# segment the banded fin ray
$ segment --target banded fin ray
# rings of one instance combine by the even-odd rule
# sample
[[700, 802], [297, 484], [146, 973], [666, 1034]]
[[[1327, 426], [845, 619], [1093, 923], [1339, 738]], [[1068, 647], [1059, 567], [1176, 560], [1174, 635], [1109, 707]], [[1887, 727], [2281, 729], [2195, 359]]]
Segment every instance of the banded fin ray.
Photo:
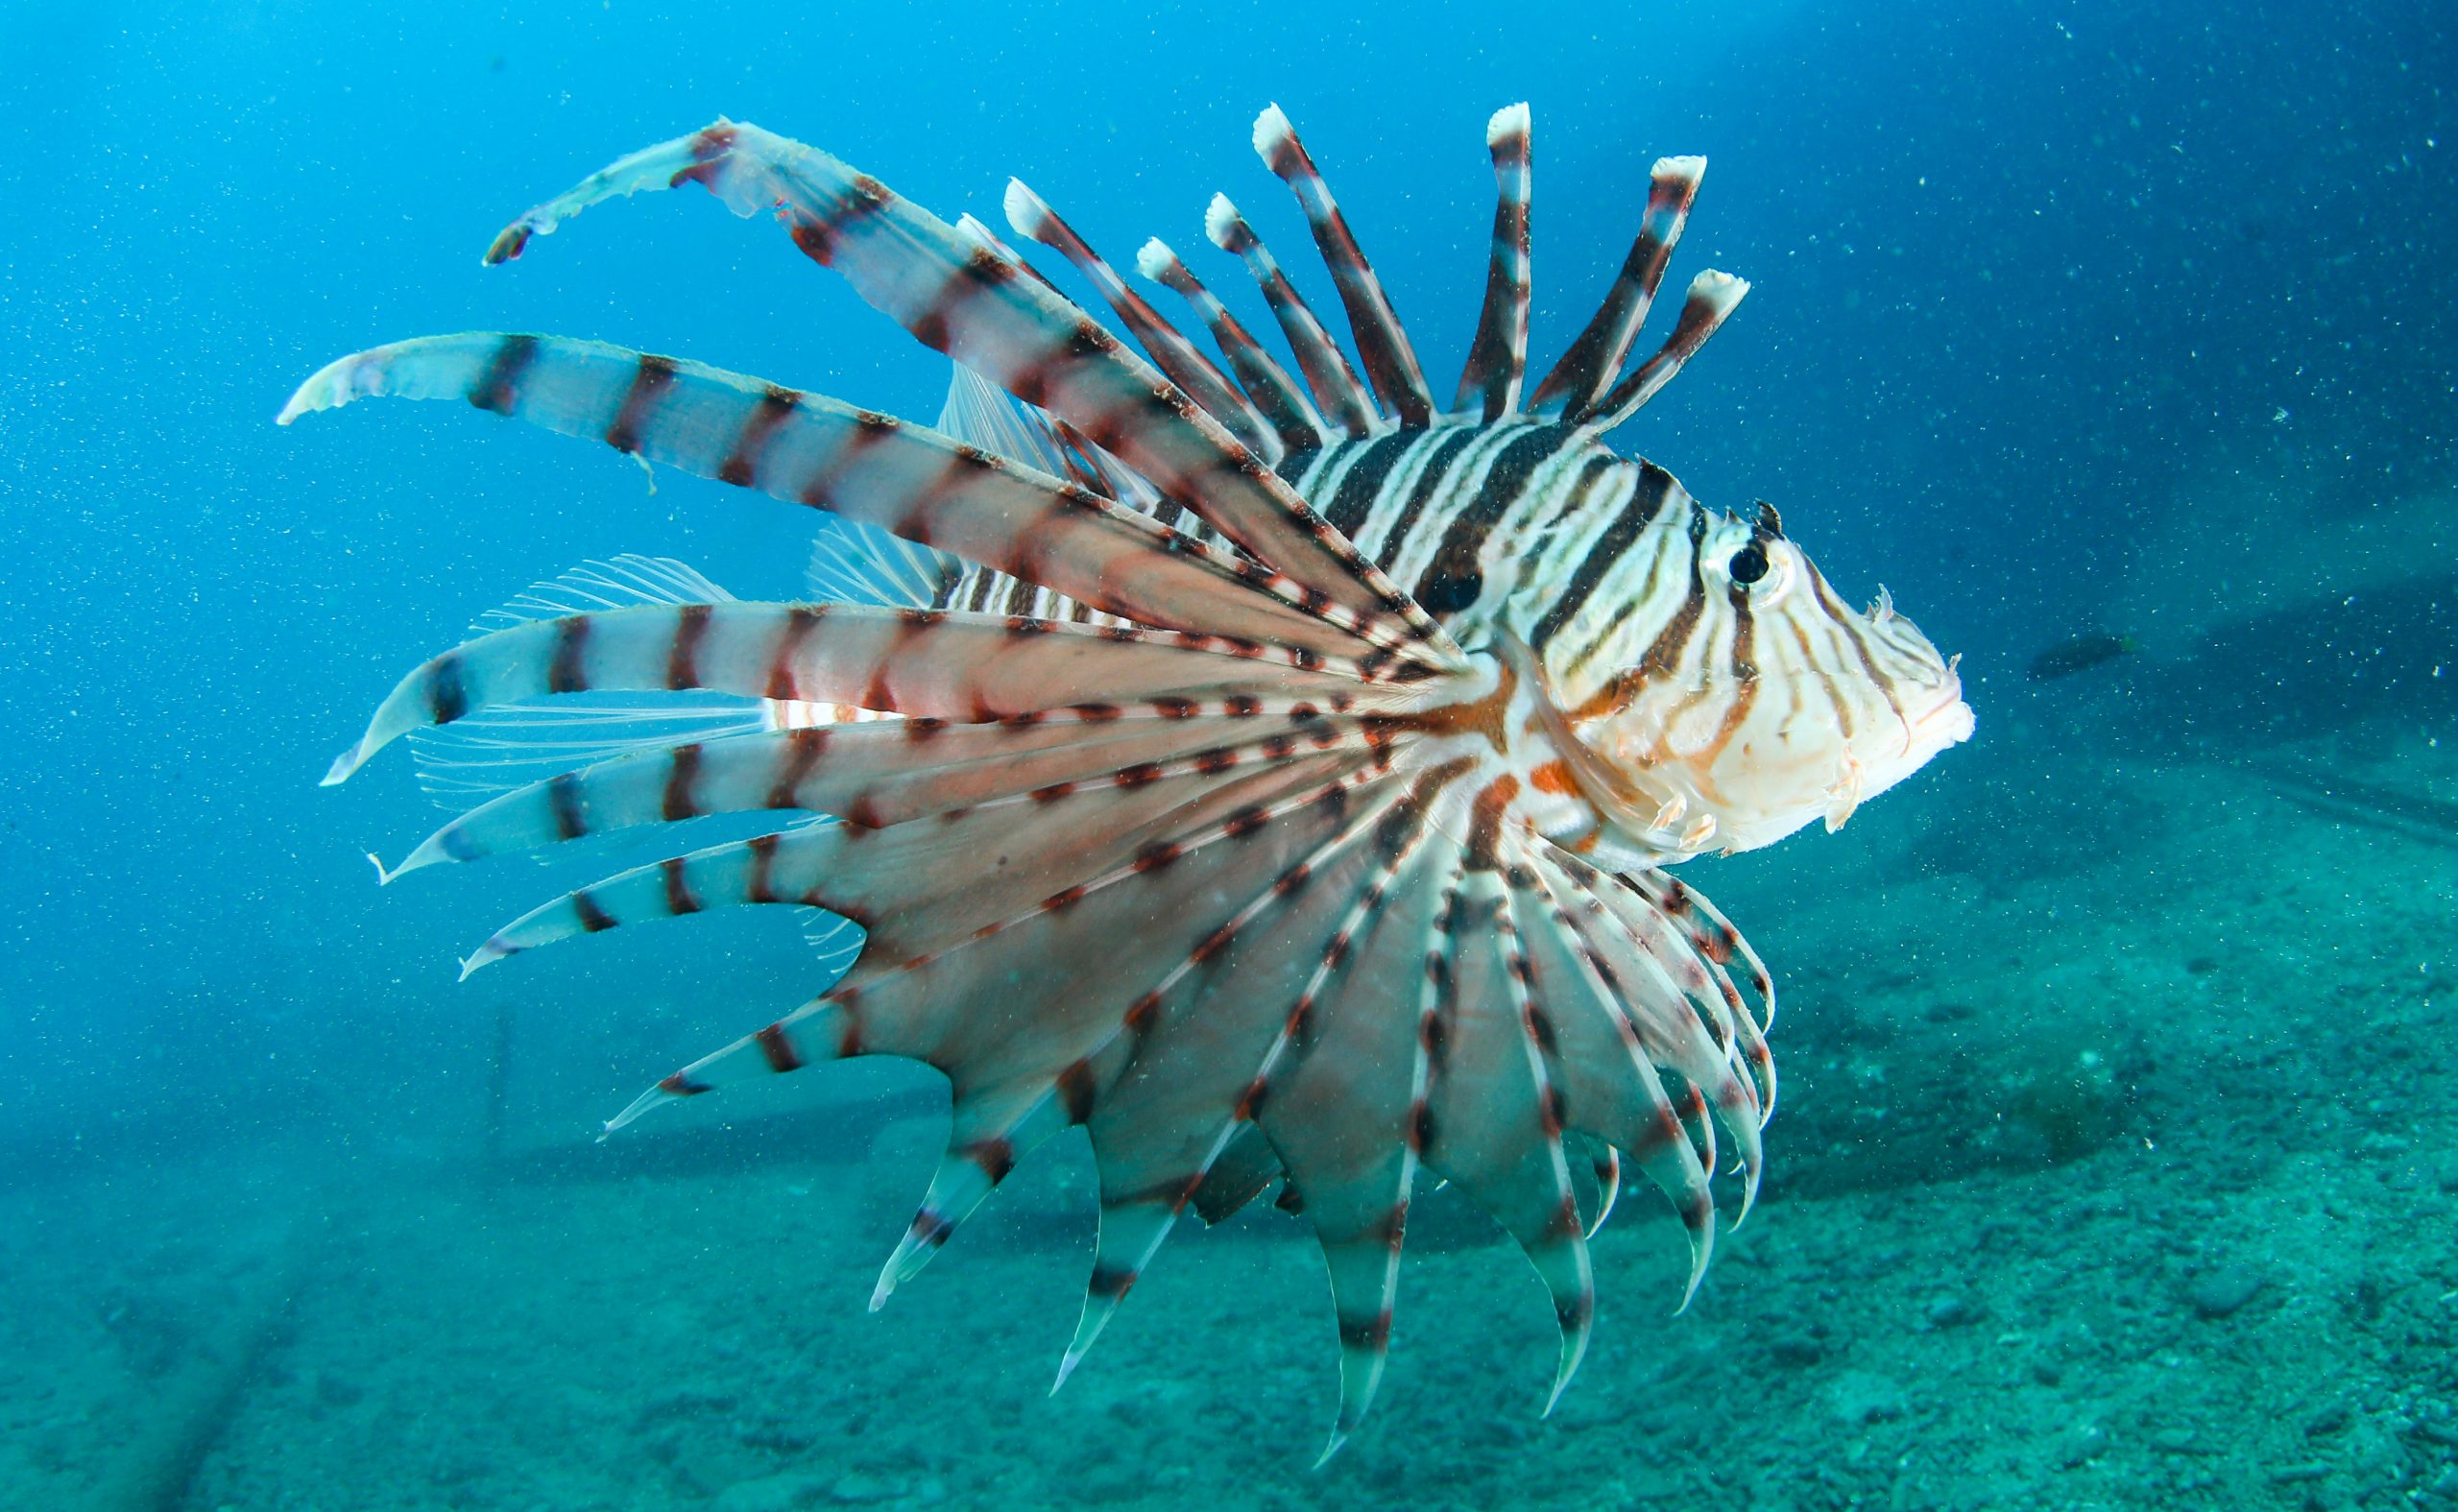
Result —
[[[419, 785], [439, 805], [461, 812], [496, 796], [622, 753], [753, 733], [774, 727], [767, 700], [705, 692], [682, 695], [661, 693], [605, 693], [511, 703], [475, 712], [456, 725], [412, 732], [412, 750]], [[525, 622], [628, 605], [732, 602], [735, 596], [695, 569], [674, 559], [627, 554], [601, 561], [592, 560], [527, 588], [474, 620], [471, 633], [481, 635]]]
[[[1059, 802], [945, 811], [925, 822], [874, 829], [850, 822], [814, 824], [708, 847], [626, 870], [540, 905], [494, 931], [465, 964], [465, 973], [506, 957], [587, 934], [728, 907], [782, 904], [825, 909], [862, 925], [870, 940], [852, 980], [864, 981], [933, 956], [977, 933], [1048, 908], [1064, 910], [1096, 878], [1105, 886], [1163, 869], [1146, 843], [1172, 827], [1198, 829], [1205, 845], [1265, 828], [1243, 811], [1337, 781], [1375, 775], [1371, 761], [1353, 752], [1333, 752], [1258, 766], [1217, 782], [1178, 780], [1087, 785]], [[962, 863], [1002, 853], [1046, 859], [1046, 869], [969, 867]]]
[[1568, 1049], [1563, 1055], [1568, 1122], [1614, 1150], [1625, 1151], [1664, 1193], [1688, 1235], [1693, 1259], [1683, 1304], [1701, 1281], [1713, 1250], [1715, 1203], [1708, 1176], [1622, 1003], [1637, 984], [1627, 980], [1591, 933], [1596, 924], [1581, 917], [1579, 894], [1559, 868], [1540, 859], [1532, 869], [1560, 927], [1530, 933], [1529, 956], [1537, 986], [1552, 1003]]
[[915, 424], [693, 362], [661, 357], [591, 341], [481, 332], [418, 339], [369, 349], [330, 364], [301, 386], [280, 414], [282, 422], [371, 396], [458, 399], [566, 434], [600, 437], [624, 451], [793, 502], [829, 510], [1044, 586], [1138, 623], [1258, 638], [1337, 656], [1356, 652], [1359, 640], [1405, 641], [1388, 617], [1341, 615], [1274, 573], [1193, 541], [1113, 501]]
[[1037, 279], [1019, 276], [1017, 265], [831, 156], [750, 125], [721, 120], [697, 132], [635, 153], [518, 218], [488, 250], [490, 264], [518, 256], [530, 239], [602, 200], [698, 181], [741, 216], [775, 210], [806, 255], [842, 274], [861, 297], [906, 326], [918, 339], [992, 379], [1015, 396], [1068, 421], [1198, 514], [1252, 557], [1361, 616], [1396, 619], [1438, 666], [1457, 666], [1461, 653], [1444, 631], [1322, 520], [1295, 492], [1165, 377]]
[[1536, 410], [1558, 400], [1564, 404], [1563, 418], [1573, 422], [1585, 418], [1619, 372], [1651, 305], [1686, 222], [1706, 165], [1704, 157], [1677, 156], [1659, 158], [1651, 170], [1650, 193], [1641, 227], [1605, 299], [1577, 338], [1537, 386], [1529, 407]]
[[1094, 1266], [1077, 1328], [1059, 1368], [1061, 1383], [1082, 1358], [1243, 1124], [1268, 1103], [1273, 1076], [1303, 1056], [1326, 977], [1343, 964], [1360, 900], [1382, 861], [1364, 843], [1410, 796], [1402, 785], [1386, 780], [1356, 802], [1290, 817], [1266, 886], [1246, 885], [1237, 908], [1148, 991], [1145, 1017], [1132, 1029], [1134, 1076], [1115, 1078], [1096, 1100], [1087, 1123], [1100, 1176], [1100, 1216]]
[[1135, 291], [1064, 220], [1021, 180], [1011, 180], [1003, 202], [1009, 222], [1019, 234], [1057, 251], [1091, 282], [1166, 376], [1249, 448], [1275, 464], [1284, 448], [1265, 419], [1218, 369]]
[[1208, 330], [1249, 398], [1272, 423], [1287, 452], [1312, 450], [1332, 439], [1321, 417], [1289, 373], [1168, 245], [1155, 237], [1147, 241], [1138, 253], [1138, 270], [1143, 276], [1170, 289], [1190, 303]]
[[1517, 1242], [1552, 1296], [1562, 1341], [1547, 1409], [1557, 1399], [1582, 1359], [1593, 1320], [1593, 1276], [1561, 1135], [1563, 1124], [1542, 1042], [1548, 1014], [1532, 997], [1504, 873], [1489, 863], [1465, 872], [1447, 928], [1452, 982], [1448, 1016], [1440, 1023], [1440, 1054], [1430, 1086], [1421, 1158], [1428, 1167], [1461, 1188]]
[[1408, 428], [1422, 428], [1432, 423], [1433, 400], [1414, 351], [1384, 290], [1319, 172], [1287, 116], [1276, 104], [1265, 108], [1253, 125], [1253, 146], [1267, 169], [1289, 185], [1298, 201], [1348, 316], [1360, 355], [1377, 398]]
[[1432, 824], [1435, 801], [1420, 778], [1418, 793], [1386, 818], [1372, 844], [1385, 864], [1361, 894], [1342, 928], [1343, 953], [1313, 1003], [1293, 1066], [1276, 1071], [1252, 1116], [1302, 1199], [1302, 1212], [1323, 1254], [1340, 1352], [1339, 1401], [1322, 1458], [1328, 1459], [1362, 1422], [1380, 1386], [1390, 1339], [1408, 1214], [1417, 1173], [1432, 1039], [1424, 1032], [1442, 983], [1428, 966], [1449, 888], [1456, 882], [1462, 854]]
[[1595, 432], [1609, 431], [1629, 420], [1658, 393], [1723, 324], [1748, 291], [1747, 281], [1711, 270], [1697, 275], [1689, 288], [1674, 332], [1669, 334], [1659, 350], [1581, 418], [1581, 426]]
[[1121, 628], [1096, 630], [1038, 620], [846, 605], [730, 604], [621, 609], [517, 625], [439, 655], [404, 678], [375, 712], [361, 739], [336, 760], [325, 783], [341, 781], [390, 741], [424, 726], [453, 724], [477, 709], [554, 694], [609, 689], [701, 689], [783, 700], [840, 704], [939, 720], [977, 723], [1068, 713], [1098, 721], [1139, 702], [1172, 710], [1199, 708], [1190, 700], [1314, 696], [1335, 712], [1354, 705], [1365, 691], [1337, 664], [1247, 644]]
[[1487, 141], [1498, 187], [1486, 289], [1473, 344], [1462, 372], [1454, 404], [1455, 410], [1478, 410], [1489, 425], [1517, 412], [1525, 376], [1531, 278], [1530, 204], [1532, 180], [1530, 109], [1523, 102], [1497, 111], [1488, 123]]
[[1363, 437], [1378, 428], [1380, 419], [1344, 354], [1290, 281], [1264, 242], [1225, 194], [1216, 194], [1207, 210], [1204, 232], [1216, 247], [1241, 257], [1264, 297], [1291, 349], [1316, 410], [1349, 437]]
[[1283, 761], [1302, 752], [1370, 751], [1384, 738], [1373, 722], [1284, 708], [1265, 712], [1259, 699], [1240, 711], [1009, 723], [934, 726], [908, 721], [812, 727], [633, 752], [500, 795], [436, 831], [393, 871], [396, 876], [441, 862], [465, 861], [627, 828], [718, 814], [794, 809], [842, 816], [872, 829], [952, 809], [1022, 799], [1050, 804], [1095, 781], [1145, 782]]

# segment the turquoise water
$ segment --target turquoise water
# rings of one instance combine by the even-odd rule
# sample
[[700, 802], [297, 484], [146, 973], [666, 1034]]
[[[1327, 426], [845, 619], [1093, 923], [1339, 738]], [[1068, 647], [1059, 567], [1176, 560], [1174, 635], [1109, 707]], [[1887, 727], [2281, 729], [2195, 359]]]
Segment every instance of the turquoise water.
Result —
[[[2432, 7], [1751, 6], [1297, 14], [1287, 10], [634, 9], [12, 7], [0, 18], [0, 556], [12, 571], [0, 710], [12, 906], [0, 932], [0, 1506], [181, 1508], [1169, 1507], [2458, 1507], [2458, 1093], [2451, 1068], [2458, 724], [2452, 33]], [[1766, 1190], [1685, 1312], [1680, 1234], [1642, 1186], [1596, 1239], [1597, 1342], [1550, 1418], [1554, 1324], [1522, 1259], [1456, 1191], [1420, 1192], [1382, 1400], [1338, 1458], [1312, 1470], [1337, 1398], [1334, 1321], [1304, 1223], [1268, 1208], [1176, 1235], [1065, 1392], [1047, 1394], [1092, 1258], [1094, 1170], [1072, 1137], [1020, 1171], [939, 1260], [876, 1315], [864, 1306], [938, 1155], [945, 1093], [928, 1072], [865, 1063], [708, 1099], [593, 1143], [642, 1086], [807, 995], [810, 950], [783, 908], [614, 933], [455, 981], [454, 961], [502, 921], [591, 873], [514, 860], [372, 885], [437, 818], [398, 751], [339, 790], [314, 784], [394, 680], [523, 586], [621, 551], [682, 558], [745, 597], [796, 594], [811, 531], [805, 513], [449, 407], [374, 406], [277, 430], [281, 400], [324, 362], [374, 342], [475, 327], [559, 331], [693, 356], [928, 420], [947, 369], [776, 235], [681, 194], [603, 209], [504, 270], [477, 257], [506, 219], [614, 156], [730, 114], [828, 148], [946, 215], [998, 213], [1006, 175], [1020, 174], [1117, 262], [1164, 234], [1261, 329], [1263, 307], [1199, 234], [1211, 192], [1235, 195], [1324, 312], [1337, 303], [1247, 134], [1267, 101], [1297, 121], [1445, 394], [1475, 324], [1492, 204], [1482, 123], [1513, 100], [1534, 108], [1534, 351], [1559, 351], [1620, 265], [1658, 154], [1712, 159], [1674, 276], [1725, 267], [1755, 286], [1731, 325], [1618, 441], [1721, 506], [1769, 498], [1855, 603], [1884, 585], [1962, 668], [1980, 730], [1842, 830], [1685, 869], [1766, 955], [1783, 994]], [[2068, 677], [2030, 678], [2036, 658], [2091, 634], [2133, 648]]]

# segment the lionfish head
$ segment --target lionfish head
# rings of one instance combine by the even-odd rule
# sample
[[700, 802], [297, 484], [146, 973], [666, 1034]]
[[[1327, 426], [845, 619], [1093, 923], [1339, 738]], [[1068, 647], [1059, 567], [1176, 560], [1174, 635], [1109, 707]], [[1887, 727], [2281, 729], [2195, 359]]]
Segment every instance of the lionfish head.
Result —
[[1762, 503], [1748, 520], [1700, 512], [1692, 529], [1696, 579], [1689, 598], [1656, 630], [1645, 660], [1624, 678], [1608, 713], [1583, 731], [1585, 741], [1660, 804], [1654, 828], [1679, 835], [1681, 852], [1757, 850], [1819, 819], [1830, 832], [1842, 827], [1860, 803], [1897, 783], [1974, 730], [1956, 668], [1911, 620], [1896, 612], [1884, 588], [1867, 612], [1849, 608], [1784, 529], [1773, 507]]

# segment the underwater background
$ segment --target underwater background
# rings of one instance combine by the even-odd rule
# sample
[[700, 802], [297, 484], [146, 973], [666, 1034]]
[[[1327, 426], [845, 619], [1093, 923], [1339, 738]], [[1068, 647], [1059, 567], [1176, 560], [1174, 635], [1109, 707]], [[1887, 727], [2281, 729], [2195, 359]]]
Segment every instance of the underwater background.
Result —
[[[0, 8], [0, 1508], [475, 1509], [904, 1507], [2458, 1507], [2458, 48], [2448, 9], [2424, 3], [1285, 7], [16, 4]], [[947, 370], [778, 238], [681, 195], [644, 200], [490, 273], [478, 255], [511, 215], [619, 154], [730, 114], [827, 148], [944, 214], [985, 214], [1016, 173], [1115, 258], [1155, 232], [1187, 247], [1216, 188], [1293, 248], [1303, 233], [1246, 144], [1265, 102], [1297, 120], [1440, 385], [1466, 349], [1483, 282], [1492, 189], [1479, 129], [1517, 99], [1534, 107], [1534, 352], [1558, 352], [1619, 265], [1660, 153], [1711, 158], [1681, 262], [1748, 276], [1753, 298], [1668, 396], [1618, 436], [1721, 507], [1771, 499], [1847, 597], [1886, 587], [1962, 668], [1980, 732], [1843, 830], [1684, 869], [1752, 937], [1784, 992], [1766, 1195], [1678, 1317], [1683, 1246], [1646, 1191], [1596, 1242], [1603, 1314], [1587, 1366], [1548, 1419], [1553, 1320], [1506, 1240], [1436, 1192], [1412, 1221], [1392, 1373], [1367, 1429], [1312, 1471], [1334, 1397], [1334, 1331], [1303, 1224], [1269, 1210], [1178, 1237], [1066, 1392], [1045, 1399], [1091, 1257], [1090, 1162], [1077, 1147], [1021, 1171], [949, 1254], [876, 1316], [863, 1302], [938, 1153], [944, 1094], [927, 1072], [859, 1066], [674, 1112], [600, 1146], [595, 1128], [658, 1075], [804, 996], [810, 956], [790, 918], [629, 931], [454, 983], [453, 959], [543, 891], [524, 860], [376, 890], [367, 863], [436, 820], [399, 758], [332, 792], [315, 782], [397, 676], [526, 584], [624, 550], [680, 557], [747, 597], [798, 591], [808, 516], [535, 431], [401, 405], [278, 431], [283, 396], [333, 356], [422, 331], [561, 330], [703, 359], [927, 420]], [[2065, 677], [2032, 674], [2089, 636], [2129, 649]]]

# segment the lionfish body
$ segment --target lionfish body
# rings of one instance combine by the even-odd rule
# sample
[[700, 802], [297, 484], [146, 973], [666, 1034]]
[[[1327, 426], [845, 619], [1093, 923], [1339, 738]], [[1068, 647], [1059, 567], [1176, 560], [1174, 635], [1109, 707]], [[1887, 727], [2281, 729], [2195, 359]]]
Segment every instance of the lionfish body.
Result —
[[326, 780], [339, 781], [393, 738], [564, 694], [620, 689], [730, 694], [761, 713], [691, 738], [667, 735], [496, 792], [425, 841], [398, 871], [709, 813], [788, 809], [820, 816], [626, 872], [555, 900], [496, 932], [466, 968], [567, 936], [738, 902], [797, 904], [860, 925], [859, 957], [834, 985], [759, 1031], [666, 1078], [615, 1120], [735, 1081], [869, 1053], [925, 1060], [952, 1084], [950, 1148], [873, 1301], [910, 1278], [1033, 1145], [1085, 1126], [1101, 1173], [1097, 1254], [1063, 1381], [1188, 1207], [1216, 1221], [1269, 1188], [1311, 1221], [1326, 1259], [1343, 1355], [1337, 1448], [1380, 1380], [1410, 1198], [1421, 1167], [1465, 1190], [1519, 1243], [1552, 1292], [1562, 1332], [1556, 1396], [1585, 1348], [1594, 1287], [1586, 1244], [1632, 1162], [1668, 1193], [1704, 1267], [1721, 1133], [1753, 1194], [1773, 1088], [1767, 972], [1717, 911], [1661, 869], [1704, 850], [1759, 847], [1819, 817], [1832, 826], [1971, 728], [1952, 666], [1890, 608], [1846, 609], [1764, 505], [1745, 520], [1705, 511], [1666, 471], [1603, 444], [1723, 322], [1747, 285], [1701, 274], [1662, 348], [1623, 374], [1704, 163], [1659, 161], [1640, 235], [1604, 305], [1551, 372], [1527, 393], [1528, 113], [1514, 106], [1488, 132], [1500, 192], [1485, 307], [1455, 398], [1442, 405], [1316, 169], [1275, 107], [1257, 123], [1257, 150], [1296, 193], [1355, 333], [1352, 363], [1230, 202], [1216, 199], [1205, 230], [1252, 272], [1295, 361], [1286, 369], [1166, 245], [1147, 244], [1137, 269], [1189, 301], [1221, 356], [1208, 358], [1021, 183], [1006, 196], [1012, 227], [1073, 263], [1150, 356], [1139, 358], [977, 221], [944, 223], [827, 155], [731, 122], [625, 158], [507, 229], [491, 263], [597, 200], [698, 181], [741, 214], [772, 209], [803, 251], [958, 365], [948, 415], [936, 430], [697, 364], [558, 338], [477, 333], [405, 343], [343, 359], [303, 385], [281, 419], [374, 394], [453, 397], [824, 512], [847, 542], [826, 601], [764, 605], [689, 591], [554, 593], [405, 678]]

